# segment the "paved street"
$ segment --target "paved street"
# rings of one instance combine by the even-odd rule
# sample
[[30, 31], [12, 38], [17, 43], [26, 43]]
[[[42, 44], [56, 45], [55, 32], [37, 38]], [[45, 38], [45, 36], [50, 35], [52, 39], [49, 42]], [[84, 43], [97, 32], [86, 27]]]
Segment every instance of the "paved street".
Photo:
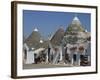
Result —
[[34, 69], [45, 68], [49, 68], [62, 67], [71, 67], [71, 65], [65, 64], [23, 64], [23, 69]]

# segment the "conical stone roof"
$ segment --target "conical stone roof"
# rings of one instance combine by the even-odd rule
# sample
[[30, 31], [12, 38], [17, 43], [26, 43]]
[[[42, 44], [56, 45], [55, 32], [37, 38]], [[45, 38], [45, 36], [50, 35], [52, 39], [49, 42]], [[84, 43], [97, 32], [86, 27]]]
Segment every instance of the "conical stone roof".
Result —
[[86, 41], [89, 36], [90, 38], [90, 33], [89, 33], [85, 30], [77, 16], [75, 16], [72, 21], [71, 23], [66, 30], [64, 35], [64, 39], [66, 43], [74, 44], [77, 43], [82, 43]]
[[35, 28], [33, 31], [25, 41], [26, 44], [31, 48], [31, 47], [35, 47], [39, 44], [41, 39], [41, 35], [38, 30], [38, 29]]
[[65, 35], [66, 33], [75, 32], [84, 32], [85, 30], [82, 25], [80, 21], [77, 16], [75, 16], [72, 21], [71, 23], [66, 30]]
[[44, 40], [43, 35], [42, 37], [38, 30], [36, 27], [33, 31], [25, 41], [24, 44], [25, 42], [28, 46], [30, 51], [31, 50], [35, 50], [41, 48], [47, 48], [48, 46], [48, 41]]
[[60, 45], [61, 42], [64, 36], [64, 29], [63, 28], [59, 28], [55, 33], [50, 41], [53, 45]]

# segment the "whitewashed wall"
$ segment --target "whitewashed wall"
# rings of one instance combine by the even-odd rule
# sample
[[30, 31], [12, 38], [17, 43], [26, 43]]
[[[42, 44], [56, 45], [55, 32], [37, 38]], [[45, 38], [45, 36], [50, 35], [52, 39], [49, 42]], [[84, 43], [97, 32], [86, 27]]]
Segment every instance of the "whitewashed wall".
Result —
[[34, 57], [34, 52], [33, 51], [29, 51], [28, 53], [27, 51], [27, 55], [26, 64], [31, 64], [35, 62]]

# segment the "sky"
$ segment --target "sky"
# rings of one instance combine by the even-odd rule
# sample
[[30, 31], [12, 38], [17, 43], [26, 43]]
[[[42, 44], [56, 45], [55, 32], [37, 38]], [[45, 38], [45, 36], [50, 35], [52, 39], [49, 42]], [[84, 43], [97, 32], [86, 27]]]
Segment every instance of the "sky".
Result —
[[48, 37], [48, 35], [52, 34], [56, 31], [61, 27], [64, 28], [65, 31], [70, 23], [71, 24], [72, 21], [75, 16], [76, 16], [76, 14], [84, 28], [88, 30], [86, 31], [89, 31], [90, 33], [91, 29], [91, 21], [90, 23], [91, 19], [91, 14], [87, 13], [81, 13], [65, 12], [57, 12], [45, 11], [41, 11], [27, 10], [23, 10], [23, 27], [24, 37], [27, 38], [32, 32], [36, 27], [42, 35], [42, 36], [47, 37]]

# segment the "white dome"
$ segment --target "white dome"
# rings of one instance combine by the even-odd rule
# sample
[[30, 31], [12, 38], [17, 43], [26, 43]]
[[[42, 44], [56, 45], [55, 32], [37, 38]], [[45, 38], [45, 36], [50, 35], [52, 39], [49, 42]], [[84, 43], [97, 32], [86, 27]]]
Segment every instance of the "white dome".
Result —
[[76, 15], [73, 20], [75, 20], [79, 21], [78, 17]]
[[86, 28], [85, 32], [88, 32]]
[[81, 23], [78, 17], [76, 15], [73, 19], [72, 24], [79, 24], [80, 26]]
[[43, 40], [40, 40], [40, 43], [43, 43]]
[[39, 30], [36, 28], [33, 30], [37, 32]]
[[33, 46], [31, 49], [34, 50]]

